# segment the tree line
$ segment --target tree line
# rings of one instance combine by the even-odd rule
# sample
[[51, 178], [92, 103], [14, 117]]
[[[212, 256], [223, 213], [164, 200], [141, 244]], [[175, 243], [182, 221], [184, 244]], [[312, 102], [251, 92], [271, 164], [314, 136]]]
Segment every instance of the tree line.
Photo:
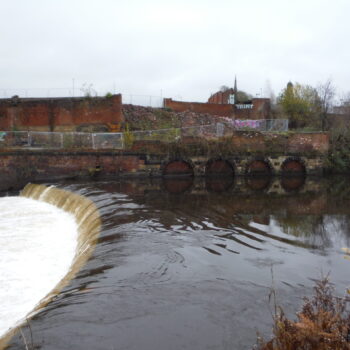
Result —
[[[334, 117], [339, 114], [344, 118], [348, 117], [350, 123], [350, 93], [343, 96], [336, 104], [336, 89], [332, 81], [329, 79], [325, 82], [317, 85], [316, 87], [306, 84], [295, 83], [289, 82], [276, 98], [270, 90], [271, 110], [271, 117], [274, 118], [288, 119], [290, 129], [303, 129], [327, 131], [334, 128]], [[243, 103], [252, 100], [253, 96], [245, 91], [238, 90], [236, 93], [236, 103]], [[230, 89], [227, 85], [220, 86], [220, 91], [224, 92]]]
[[275, 115], [285, 117], [289, 119], [289, 124], [292, 129], [312, 128], [325, 131], [330, 129], [331, 125], [331, 113], [334, 105], [335, 93], [336, 90], [331, 80], [327, 80], [326, 82], [315, 87], [298, 83], [289, 82], [277, 98], [276, 102], [272, 106], [272, 110]]

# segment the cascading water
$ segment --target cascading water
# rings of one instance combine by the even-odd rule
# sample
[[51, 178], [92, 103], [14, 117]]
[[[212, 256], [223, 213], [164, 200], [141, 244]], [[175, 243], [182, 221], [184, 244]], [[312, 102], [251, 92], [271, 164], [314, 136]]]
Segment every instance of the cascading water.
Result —
[[100, 217], [96, 207], [92, 201], [84, 197], [57, 188], [40, 185], [29, 184], [24, 188], [19, 197], [6, 197], [0, 199], [0, 211], [2, 217], [0, 231], [0, 301], [0, 350], [5, 344], [8, 339], [22, 321], [44, 306], [74, 275], [89, 257], [100, 230]]

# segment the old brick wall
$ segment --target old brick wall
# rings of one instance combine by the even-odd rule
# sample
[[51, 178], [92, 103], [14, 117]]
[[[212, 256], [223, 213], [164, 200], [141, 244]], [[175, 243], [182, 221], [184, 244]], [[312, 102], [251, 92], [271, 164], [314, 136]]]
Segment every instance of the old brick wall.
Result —
[[232, 94], [234, 94], [234, 90], [233, 89], [229, 89], [225, 91], [219, 91], [209, 97], [211, 98], [208, 99], [208, 103], [219, 104], [228, 104], [229, 102], [229, 96]]
[[265, 119], [269, 119], [271, 110], [270, 99], [260, 98], [255, 98], [253, 99], [252, 100], [252, 104], [253, 108], [249, 109], [241, 109], [240, 110], [239, 105], [235, 105], [234, 109], [234, 113], [235, 119], [249, 120]]
[[329, 149], [329, 142], [330, 142], [328, 133], [296, 133], [294, 134], [290, 134], [288, 138], [288, 148], [289, 152], [300, 153], [316, 152], [323, 154], [327, 153]]
[[[233, 136], [204, 143], [202, 138], [181, 139], [181, 145], [170, 145], [158, 141], [136, 142], [131, 150], [122, 152], [113, 150], [96, 151], [92, 150], [75, 150], [15, 149], [1, 149], [0, 156], [1, 182], [0, 189], [9, 187], [12, 182], [23, 185], [27, 182], [34, 181], [87, 176], [131, 176], [136, 175], [146, 177], [176, 174], [187, 172], [198, 176], [206, 174], [213, 161], [217, 162], [214, 170], [227, 172], [226, 166], [232, 166], [232, 172], [236, 175], [245, 175], [252, 165], [259, 170], [266, 163], [271, 169], [271, 174], [282, 174], [288, 164], [294, 165], [292, 170], [305, 167], [305, 174], [321, 174], [323, 170], [325, 157], [329, 147], [329, 136], [325, 133], [279, 133], [237, 132]], [[198, 153], [196, 149], [199, 145], [205, 146], [202, 151]], [[171, 167], [164, 167], [170, 163]]]
[[117, 176], [121, 174], [131, 174], [143, 171], [145, 162], [143, 158], [135, 155], [121, 154], [110, 152], [93, 152], [89, 151], [85, 152], [36, 151], [18, 151], [16, 152], [6, 152], [0, 153], [0, 166], [2, 175], [17, 181], [28, 181], [53, 179], [90, 176], [98, 175], [100, 171], [105, 175]]
[[166, 98], [164, 101], [164, 107], [170, 108], [176, 112], [192, 111], [198, 113], [207, 113], [213, 115], [229, 117], [233, 117], [233, 105], [227, 104], [202, 103], [192, 102], [174, 101], [170, 98]]
[[19, 130], [44, 131], [118, 131], [124, 120], [122, 112], [122, 98], [120, 94], [105, 98], [97, 97], [59, 98], [31, 99], [22, 99], [18, 98], [4, 99], [0, 100], [0, 130]]
[[175, 101], [171, 99], [164, 99], [164, 107], [170, 108], [176, 112], [192, 111], [198, 113], [206, 113], [219, 116], [230, 117], [237, 119], [247, 120], [248, 119], [254, 120], [261, 119], [269, 119], [271, 107], [270, 106], [270, 99], [257, 98], [252, 100], [252, 104], [253, 108], [239, 108], [243, 104], [233, 105], [229, 104], [225, 104], [219, 101], [227, 97], [223, 93], [222, 95], [214, 96], [209, 100], [213, 103], [201, 103], [189, 102]]
[[264, 133], [249, 131], [237, 131], [232, 137], [232, 143], [235, 150], [245, 153], [248, 152], [256, 152], [270, 154], [291, 154], [308, 155], [309, 153], [326, 154], [329, 150], [330, 142], [328, 133]]
[[234, 149], [238, 152], [265, 152], [266, 148], [266, 141], [264, 135], [258, 132], [251, 132], [237, 131], [232, 137], [232, 144]]

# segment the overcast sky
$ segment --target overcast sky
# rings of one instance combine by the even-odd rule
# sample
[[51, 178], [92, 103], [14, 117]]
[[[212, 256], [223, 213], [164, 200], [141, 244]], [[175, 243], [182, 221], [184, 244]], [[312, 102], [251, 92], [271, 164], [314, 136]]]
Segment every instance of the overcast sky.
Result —
[[[238, 88], [253, 94], [267, 94], [269, 85], [277, 95], [289, 80], [314, 85], [331, 78], [339, 94], [350, 90], [350, 0], [239, 0], [223, 1], [189, 0], [185, 1], [147, 0], [0, 0], [1, 15], [0, 76], [0, 97], [14, 95], [14, 88], [23, 88], [28, 90], [18, 91], [21, 96], [37, 94], [71, 94], [74, 79], [75, 94], [81, 94], [82, 84], [91, 84], [101, 95], [109, 91], [127, 94], [160, 95], [185, 100], [204, 101], [222, 85], [233, 86], [235, 74], [238, 80]], [[48, 90], [48, 88], [67, 88], [64, 90]]]

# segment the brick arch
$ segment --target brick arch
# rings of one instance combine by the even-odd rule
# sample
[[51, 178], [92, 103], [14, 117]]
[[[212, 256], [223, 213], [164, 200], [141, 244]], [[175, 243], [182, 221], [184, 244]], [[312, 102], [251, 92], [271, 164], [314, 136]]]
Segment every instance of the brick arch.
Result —
[[180, 159], [173, 159], [168, 161], [163, 164], [162, 169], [162, 175], [165, 176], [194, 176], [194, 167], [191, 161], [189, 160], [178, 158]]
[[207, 176], [222, 175], [229, 176], [233, 176], [235, 172], [235, 165], [230, 161], [225, 159], [219, 158], [212, 158], [214, 159], [209, 159], [206, 164], [205, 171], [205, 175]]
[[245, 175], [248, 176], [264, 176], [273, 175], [273, 168], [269, 160], [263, 157], [258, 157], [251, 159], [247, 164], [245, 170]]
[[281, 166], [281, 175], [284, 176], [296, 176], [294, 175], [302, 176], [306, 175], [306, 168], [305, 164], [301, 158], [297, 157], [289, 157], [284, 160], [284, 161]]

